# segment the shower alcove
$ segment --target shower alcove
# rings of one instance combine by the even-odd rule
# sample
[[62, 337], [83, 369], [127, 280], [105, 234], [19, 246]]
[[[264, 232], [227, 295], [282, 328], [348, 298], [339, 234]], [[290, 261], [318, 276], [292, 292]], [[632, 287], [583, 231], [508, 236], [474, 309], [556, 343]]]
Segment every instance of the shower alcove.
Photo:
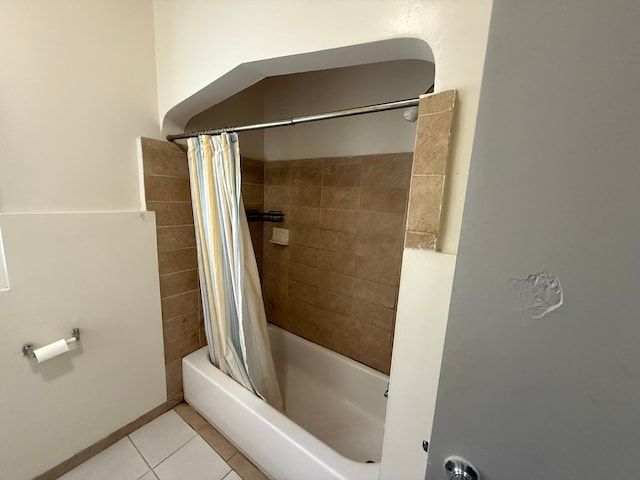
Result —
[[[439, 217], [454, 96], [451, 92], [432, 97], [435, 101], [425, 107], [421, 101], [419, 124], [426, 125], [430, 137], [438, 139], [434, 155], [442, 160], [436, 175], [412, 175], [413, 148], [423, 148], [416, 139], [416, 123], [406, 122], [400, 110], [273, 129], [240, 133], [243, 201], [247, 210], [278, 210], [284, 213], [284, 223], [250, 222], [251, 235], [261, 277], [265, 309], [269, 323], [352, 360], [355, 367], [383, 379], [369, 396], [378, 397], [372, 404], [381, 404], [367, 436], [375, 438], [369, 451], [360, 455], [355, 461], [371, 460], [375, 463], [362, 478], [378, 478], [384, 432], [385, 374], [389, 374], [403, 246], [433, 250]], [[434, 66], [429, 61], [399, 60], [269, 77], [194, 116], [186, 124], [185, 131], [251, 124], [420, 96], [433, 84]], [[340, 449], [340, 428], [332, 436], [320, 430], [323, 422], [305, 422], [304, 408], [288, 399], [293, 411], [286, 413], [301, 426], [346, 457], [353, 448]], [[170, 152], [177, 159], [185, 154], [176, 146], [142, 141], [142, 149]], [[290, 239], [288, 246], [271, 243], [273, 226], [289, 229]], [[177, 361], [167, 365], [168, 379], [177, 380]], [[426, 212], [422, 201], [413, 199], [425, 194], [433, 212]], [[214, 416], [194, 402], [194, 407], [216, 424]], [[171, 215], [158, 212], [159, 225]], [[189, 402], [191, 396], [185, 377], [185, 397]], [[145, 183], [152, 180], [145, 163]], [[260, 465], [250, 451], [236, 445]], [[202, 345], [203, 335], [200, 329], [197, 343]], [[336, 417], [336, 409], [324, 415]], [[234, 442], [233, 434], [222, 430]], [[306, 417], [320, 415], [315, 410]]]
[[[275, 210], [284, 212], [284, 223], [250, 222], [251, 234], [261, 276], [266, 313], [269, 322], [384, 373], [389, 373], [395, 312], [406, 221], [406, 211], [416, 124], [404, 120], [402, 109], [295, 126], [239, 133], [242, 159], [242, 191], [246, 210]], [[433, 84], [434, 66], [429, 61], [403, 60], [271, 77], [265, 79], [197, 115], [186, 124], [186, 131], [234, 125], [251, 124], [408, 98], [416, 98]], [[290, 246], [282, 246], [270, 242], [273, 226], [289, 229]]]

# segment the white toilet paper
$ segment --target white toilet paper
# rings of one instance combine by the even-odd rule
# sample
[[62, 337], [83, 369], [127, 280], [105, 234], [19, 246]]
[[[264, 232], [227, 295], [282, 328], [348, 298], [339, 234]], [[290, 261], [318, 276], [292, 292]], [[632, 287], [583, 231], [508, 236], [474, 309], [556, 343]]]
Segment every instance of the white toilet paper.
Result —
[[61, 339], [57, 341], [42, 347], [34, 350], [34, 353], [38, 363], [46, 361], [61, 354], [69, 351], [67, 343], [65, 339]]

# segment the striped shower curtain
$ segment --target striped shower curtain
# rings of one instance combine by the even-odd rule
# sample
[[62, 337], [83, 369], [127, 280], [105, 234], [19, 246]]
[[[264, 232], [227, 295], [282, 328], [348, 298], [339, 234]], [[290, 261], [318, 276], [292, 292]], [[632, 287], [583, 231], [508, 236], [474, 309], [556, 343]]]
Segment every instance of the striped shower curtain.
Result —
[[241, 182], [239, 144], [236, 133], [213, 136], [203, 135], [188, 140], [188, 154], [193, 210], [197, 244], [199, 272], [206, 335], [211, 362], [222, 371], [278, 409], [282, 411], [282, 400], [275, 372], [266, 325], [266, 320], [257, 267], [241, 195]]

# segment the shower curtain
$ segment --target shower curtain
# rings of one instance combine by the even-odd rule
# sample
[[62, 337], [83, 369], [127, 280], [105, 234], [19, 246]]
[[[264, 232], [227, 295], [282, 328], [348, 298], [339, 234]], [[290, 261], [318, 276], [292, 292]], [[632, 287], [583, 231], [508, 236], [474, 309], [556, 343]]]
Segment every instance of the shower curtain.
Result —
[[239, 144], [236, 133], [224, 134], [215, 136], [202, 135], [188, 140], [188, 157], [204, 321], [210, 359], [215, 366], [277, 409], [282, 410], [282, 399], [271, 354], [266, 324], [266, 320], [257, 267], [241, 195], [241, 182]]

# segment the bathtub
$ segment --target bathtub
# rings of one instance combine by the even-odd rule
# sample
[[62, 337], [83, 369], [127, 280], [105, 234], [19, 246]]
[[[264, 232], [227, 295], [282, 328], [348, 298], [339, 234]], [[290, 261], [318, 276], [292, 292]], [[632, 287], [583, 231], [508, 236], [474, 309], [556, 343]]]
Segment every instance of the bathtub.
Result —
[[210, 422], [273, 480], [378, 480], [386, 406], [385, 394], [389, 377], [361, 364], [269, 324], [269, 332], [274, 360], [285, 406], [285, 415], [273, 408], [222, 373], [210, 363], [206, 347], [183, 358], [183, 379], [185, 400]]

